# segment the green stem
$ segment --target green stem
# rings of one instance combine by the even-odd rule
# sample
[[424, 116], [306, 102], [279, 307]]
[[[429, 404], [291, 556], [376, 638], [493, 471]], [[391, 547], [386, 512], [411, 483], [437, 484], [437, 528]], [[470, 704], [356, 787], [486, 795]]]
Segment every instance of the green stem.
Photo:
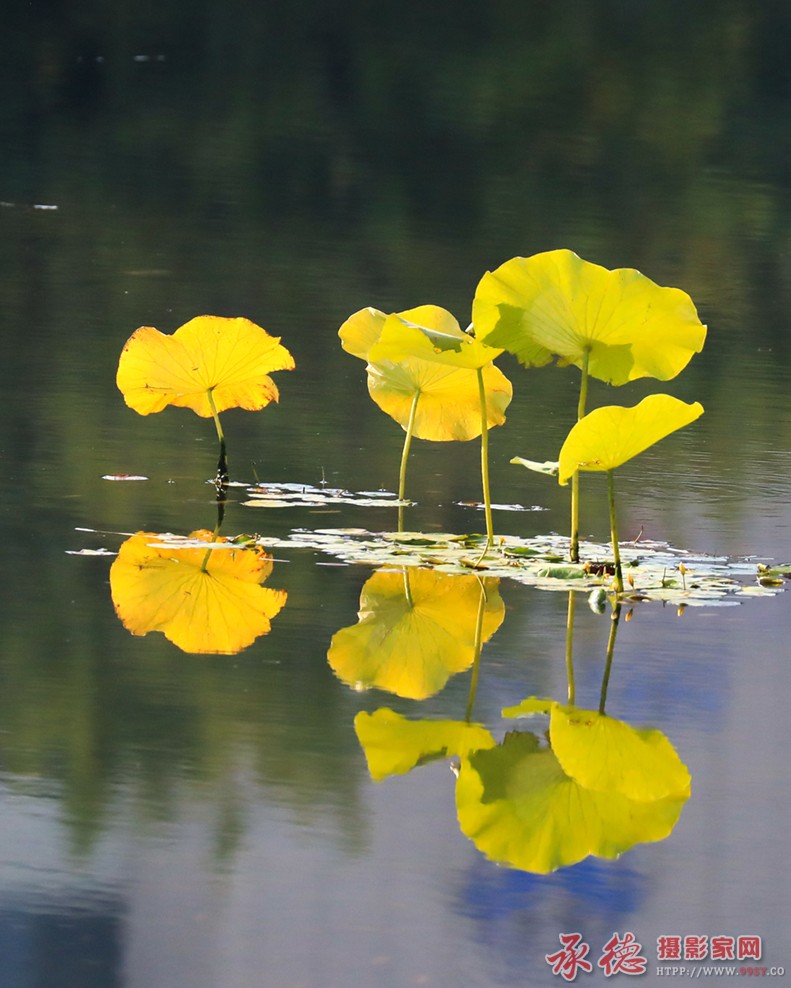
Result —
[[600, 694], [599, 713], [604, 715], [608, 687], [610, 676], [620, 616], [621, 611], [621, 607], [620, 603], [616, 603], [611, 618], [611, 626], [608, 640], [605, 666]]
[[494, 535], [491, 504], [489, 473], [488, 438], [488, 421], [485, 388], [482, 368], [477, 368], [477, 373], [481, 415], [481, 470], [487, 537], [487, 549], [494, 544]]
[[[220, 502], [218, 502], [218, 520], [210, 541], [212, 544], [218, 540], [223, 518], [223, 512], [220, 508]], [[208, 564], [213, 550], [210, 547], [205, 554], [201, 566], [201, 572], [208, 573]]]
[[575, 702], [575, 681], [573, 663], [573, 633], [575, 606], [575, 591], [569, 591], [567, 618], [566, 655], [566, 665], [568, 688], [568, 703], [572, 706]]
[[408, 457], [411, 445], [418, 402], [420, 395], [419, 389], [415, 394], [413, 398], [409, 416], [400, 464], [398, 498], [399, 502], [398, 515], [398, 531], [402, 533], [403, 529], [404, 508], [403, 503], [405, 497], [406, 471]]
[[402, 573], [405, 598], [410, 609], [414, 609], [414, 604], [409, 579], [409, 574], [407, 568], [403, 568]]
[[212, 389], [208, 389], [207, 394], [208, 401], [213, 416], [220, 447], [216, 480], [218, 487], [226, 487], [229, 477], [227, 461], [226, 444], [225, 438], [213, 398]]
[[619, 546], [619, 540], [617, 520], [615, 505], [614, 478], [614, 470], [607, 470], [608, 494], [608, 500], [610, 517], [611, 535], [614, 559], [616, 591], [623, 594], [624, 589], [623, 584], [622, 569]]
[[480, 593], [476, 624], [473, 665], [465, 717], [467, 723], [471, 720], [477, 689], [480, 667], [480, 661], [482, 650], [482, 634], [487, 596], [483, 582], [479, 578]]
[[[571, 487], [571, 527], [570, 558], [572, 562], [579, 562], [579, 506], [580, 474], [578, 469], [572, 476]], [[586, 409], [589, 375], [588, 369], [590, 352], [587, 347], [583, 352], [583, 361], [581, 371], [581, 378], [577, 414], [577, 421], [581, 420], [586, 414]]]

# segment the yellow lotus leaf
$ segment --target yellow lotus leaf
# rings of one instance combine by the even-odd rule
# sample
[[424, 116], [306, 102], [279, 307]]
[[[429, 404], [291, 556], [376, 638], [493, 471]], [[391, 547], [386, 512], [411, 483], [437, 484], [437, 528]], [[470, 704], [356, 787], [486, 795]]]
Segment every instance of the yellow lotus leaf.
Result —
[[586, 415], [572, 427], [561, 449], [559, 457], [559, 483], [565, 485], [576, 470], [595, 471], [608, 471], [618, 467], [665, 437], [696, 420], [704, 411], [699, 402], [688, 404], [670, 395], [656, 394], [647, 397], [634, 407], [606, 406], [594, 410]]
[[136, 636], [158, 631], [185, 652], [235, 654], [271, 630], [271, 618], [279, 613], [288, 598], [286, 592], [259, 586], [272, 572], [272, 557], [258, 547], [208, 548], [208, 544], [230, 546], [226, 539], [214, 539], [211, 532], [199, 529], [188, 538], [207, 542], [207, 547], [176, 547], [163, 536], [140, 531], [123, 543], [110, 571], [111, 596], [118, 616], [126, 629]]
[[480, 580], [475, 576], [443, 574], [430, 569], [409, 568], [404, 570], [381, 569], [369, 578], [361, 592], [358, 624], [340, 630], [333, 636], [328, 654], [328, 662], [339, 679], [357, 689], [378, 688], [409, 699], [423, 699], [441, 690], [450, 677], [469, 668], [475, 657], [477, 618], [482, 592], [485, 596], [480, 642], [487, 641], [499, 627], [504, 617], [504, 606], [497, 589], [498, 579]]
[[637, 843], [659, 841], [671, 834], [688, 796], [682, 795], [651, 801], [635, 801], [616, 791], [592, 791], [568, 776], [552, 750], [540, 747], [534, 734], [512, 732], [499, 746], [475, 752], [462, 759], [456, 790], [457, 815], [462, 832], [491, 860], [542, 875], [592, 855], [614, 859]]
[[565, 773], [589, 790], [620, 793], [633, 800], [652, 801], [670, 796], [687, 798], [690, 794], [690, 774], [666, 736], [657, 729], [638, 728], [596, 711], [554, 704], [550, 719], [550, 744]]
[[[512, 396], [512, 386], [503, 373], [490, 363], [501, 351], [483, 345], [463, 333], [454, 317], [441, 307], [426, 305], [391, 315], [369, 308], [358, 311], [341, 326], [339, 333], [344, 350], [368, 362], [368, 391], [375, 403], [406, 430], [415, 396], [419, 394], [413, 431], [415, 438], [436, 441], [471, 440], [481, 435], [481, 407], [477, 368], [482, 367], [488, 427], [502, 425]], [[459, 345], [464, 350], [443, 349], [449, 340], [452, 346]]]
[[646, 376], [667, 380], [675, 377], [702, 348], [707, 334], [690, 297], [679, 289], [659, 286], [635, 269], [610, 270], [584, 260], [570, 250], [555, 250], [528, 257], [515, 257], [483, 277], [476, 290], [473, 306], [473, 321], [476, 337], [492, 346], [505, 348], [527, 366], [544, 366], [556, 355], [562, 364], [583, 367], [584, 353], [588, 352], [588, 373], [615, 386]]
[[356, 734], [365, 754], [370, 774], [375, 781], [380, 781], [391, 775], [407, 773], [417, 766], [436, 759], [467, 755], [470, 751], [493, 747], [496, 743], [489, 731], [479, 725], [461, 721], [439, 720], [410, 720], [387, 708], [381, 708], [371, 713], [360, 711], [354, 721]]
[[389, 315], [383, 324], [378, 341], [371, 346], [368, 355], [369, 362], [376, 363], [385, 360], [396, 362], [411, 358], [419, 358], [460, 368], [477, 369], [487, 366], [504, 351], [488, 346], [462, 330], [452, 314], [436, 306], [424, 306], [404, 313]]
[[255, 411], [278, 399], [278, 389], [268, 374], [275, 371], [294, 369], [295, 363], [289, 351], [263, 329], [247, 319], [210, 316], [200, 316], [189, 321], [169, 336], [151, 327], [142, 327], [134, 332], [123, 348], [117, 372], [117, 385], [128, 405], [142, 415], [161, 411], [168, 405], [190, 408], [203, 418], [212, 416], [210, 393], [217, 413], [233, 406]]
[[387, 315], [373, 307], [366, 307], [353, 314], [341, 326], [338, 334], [341, 340], [342, 348], [347, 352], [363, 360], [368, 361], [368, 354], [371, 348], [379, 340]]
[[637, 801], [650, 801], [672, 796], [689, 796], [691, 778], [688, 770], [665, 735], [654, 728], [635, 728], [624, 722], [593, 710], [586, 710], [547, 699], [531, 696], [517, 705], [502, 709], [503, 718], [516, 718], [542, 714], [550, 714], [549, 736], [551, 747], [565, 773], [589, 790], [617, 792]]
[[[481, 406], [477, 371], [464, 368], [459, 369], [431, 361], [413, 358], [396, 363], [386, 361], [368, 365], [368, 387], [370, 395], [379, 407], [394, 419], [406, 430], [416, 392], [420, 393], [415, 416], [413, 434], [416, 438], [435, 441], [471, 440], [481, 435]], [[482, 369], [487, 413], [487, 426], [491, 428], [505, 423], [505, 410], [512, 399], [512, 385], [496, 366], [490, 365]]]

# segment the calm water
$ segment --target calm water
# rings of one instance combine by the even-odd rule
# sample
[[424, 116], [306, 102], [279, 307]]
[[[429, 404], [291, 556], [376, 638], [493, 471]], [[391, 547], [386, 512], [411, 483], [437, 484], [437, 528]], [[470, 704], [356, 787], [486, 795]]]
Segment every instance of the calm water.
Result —
[[[621, 471], [621, 530], [724, 556], [791, 561], [791, 408], [788, 143], [791, 19], [784, 4], [726, 4], [639, 3], [360, 5], [144, 5], [22, 7], [11, 13], [0, 122], [0, 278], [5, 407], [0, 426], [4, 584], [0, 676], [0, 978], [3, 988], [340, 988], [349, 985], [509, 986], [560, 983], [544, 960], [565, 932], [581, 931], [595, 962], [613, 931], [635, 933], [656, 975], [658, 936], [759, 934], [765, 965], [791, 967], [785, 822], [790, 813], [786, 748], [791, 626], [786, 593], [728, 608], [640, 608], [620, 627], [606, 706], [611, 716], [664, 731], [692, 774], [692, 796], [667, 840], [638, 845], [615, 861], [593, 858], [546, 876], [494, 865], [460, 832], [446, 759], [375, 784], [354, 731], [354, 715], [386, 706], [413, 718], [463, 720], [470, 690], [469, 671], [423, 702], [348, 688], [326, 661], [332, 635], [355, 623], [368, 567], [335, 565], [314, 550], [279, 550], [267, 586], [289, 595], [269, 633], [235, 656], [188, 655], [157, 633], [135, 638], [117, 620], [109, 592], [110, 556], [69, 555], [80, 548], [117, 551], [126, 533], [213, 528], [213, 425], [181, 409], [142, 419], [125, 406], [113, 383], [121, 345], [140, 324], [170, 332], [195, 314], [247, 315], [284, 339], [298, 368], [277, 378], [283, 400], [259, 415], [229, 411], [224, 418], [235, 479], [393, 490], [403, 433], [368, 400], [362, 364], [339, 350], [337, 326], [364, 304], [391, 311], [433, 301], [466, 320], [477, 279], [510, 256], [563, 246], [606, 266], [628, 265], [690, 292], [710, 330], [706, 349], [666, 391], [706, 406], [704, 418]], [[553, 458], [568, 427], [578, 381], [572, 371], [525, 371], [502, 359], [516, 390], [506, 426], [491, 433], [494, 500], [545, 510], [495, 513], [498, 531], [523, 535], [566, 530], [567, 493], [508, 464], [511, 455]], [[484, 648], [473, 718], [501, 738], [512, 725], [499, 711], [529, 695], [565, 697], [566, 596], [503, 582], [504, 621]], [[415, 444], [409, 481], [417, 499], [407, 524], [422, 531], [481, 531], [481, 513], [455, 503], [479, 497], [477, 444]], [[361, 507], [250, 510], [235, 489], [222, 530], [280, 537], [299, 527], [394, 528], [393, 510]], [[610, 622], [579, 603], [574, 640], [578, 704], [597, 708]], [[607, 535], [603, 492], [593, 480], [582, 527], [599, 540]], [[593, 387], [590, 403], [633, 402], [655, 388], [635, 384], [627, 395]], [[108, 483], [103, 474], [145, 474], [147, 483]]]

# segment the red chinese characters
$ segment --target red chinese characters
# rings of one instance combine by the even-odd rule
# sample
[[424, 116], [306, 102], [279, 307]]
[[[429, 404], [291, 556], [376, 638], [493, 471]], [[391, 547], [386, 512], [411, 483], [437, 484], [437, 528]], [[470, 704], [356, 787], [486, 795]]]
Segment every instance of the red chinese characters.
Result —
[[579, 970], [590, 974], [593, 969], [591, 962], [585, 959], [590, 949], [589, 945], [583, 941], [581, 933], [572, 933], [568, 934], [559, 934], [559, 939], [563, 948], [554, 953], [545, 955], [545, 959], [552, 969], [553, 974], [562, 976], [565, 980], [571, 982], [575, 979]]
[[609, 977], [615, 974], [638, 975], [645, 973], [647, 963], [647, 959], [641, 955], [642, 947], [632, 932], [625, 932], [623, 939], [619, 939], [618, 933], [614, 932], [612, 936], [605, 945], [601, 956], [598, 961], [598, 966], [602, 968], [605, 976]]

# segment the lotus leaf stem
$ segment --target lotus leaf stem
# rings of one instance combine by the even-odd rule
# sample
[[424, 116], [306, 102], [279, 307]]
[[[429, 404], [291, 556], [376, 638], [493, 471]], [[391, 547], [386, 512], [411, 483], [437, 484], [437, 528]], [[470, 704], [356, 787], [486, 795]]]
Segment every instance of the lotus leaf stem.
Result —
[[411, 592], [411, 588], [409, 580], [409, 571], [405, 566], [402, 571], [404, 590], [404, 595], [407, 603], [410, 609], [414, 609], [414, 601]]
[[[571, 485], [571, 522], [570, 561], [579, 563], [579, 504], [580, 472], [576, 471], [572, 476]], [[583, 352], [583, 359], [581, 371], [581, 378], [577, 414], [577, 421], [581, 420], [586, 414], [586, 409], [589, 375], [589, 362], [590, 350], [587, 346]]]
[[398, 498], [399, 502], [398, 513], [398, 531], [403, 532], [404, 506], [407, 462], [411, 445], [418, 402], [421, 393], [418, 389], [414, 394], [408, 420], [400, 464]]
[[[218, 514], [217, 523], [213, 532], [210, 542], [214, 543], [218, 541], [224, 515], [224, 502], [219, 500], [219, 491], [218, 494]], [[213, 550], [209, 547], [204, 556], [200, 569], [204, 573], [208, 573], [208, 564]]]
[[494, 535], [491, 504], [489, 473], [488, 438], [488, 421], [485, 388], [482, 368], [477, 368], [477, 374], [481, 411], [481, 470], [487, 537], [486, 549], [494, 544]]
[[220, 446], [216, 480], [217, 486], [223, 488], [227, 485], [229, 478], [227, 460], [226, 443], [219, 417], [213, 398], [212, 389], [207, 389], [207, 397], [214, 421]]
[[467, 722], [471, 721], [478, 683], [483, 639], [483, 624], [487, 599], [486, 589], [479, 577], [480, 593], [476, 623], [474, 643], [474, 654], [469, 692], [465, 718]]
[[615, 504], [614, 477], [614, 470], [611, 469], [607, 471], [608, 497], [611, 530], [611, 534], [615, 571], [615, 581], [616, 591], [620, 594], [624, 592], [622, 569], [620, 554], [618, 528]]
[[607, 646], [605, 666], [600, 694], [599, 713], [604, 715], [608, 688], [621, 610], [621, 606], [620, 602], [616, 602], [611, 617], [611, 626]]
[[573, 636], [574, 624], [575, 604], [576, 598], [575, 593], [572, 589], [569, 594], [567, 617], [566, 651], [565, 653], [568, 688], [568, 703], [573, 706], [575, 702], [575, 680], [573, 662]]

